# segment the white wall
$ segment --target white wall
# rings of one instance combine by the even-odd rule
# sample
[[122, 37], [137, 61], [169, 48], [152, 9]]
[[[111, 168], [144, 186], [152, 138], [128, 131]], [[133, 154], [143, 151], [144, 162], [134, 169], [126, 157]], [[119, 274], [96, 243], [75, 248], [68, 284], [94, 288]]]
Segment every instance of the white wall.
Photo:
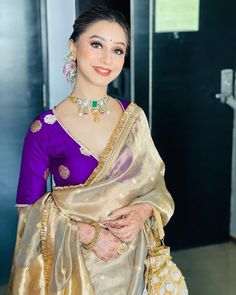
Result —
[[57, 104], [60, 101], [70, 94], [71, 88], [67, 82], [65, 77], [63, 73], [64, 57], [69, 51], [68, 48], [68, 39], [71, 34], [73, 30], [73, 25], [75, 18], [75, 0], [47, 0], [47, 26], [48, 42], [49, 82], [49, 104], [50, 108]]

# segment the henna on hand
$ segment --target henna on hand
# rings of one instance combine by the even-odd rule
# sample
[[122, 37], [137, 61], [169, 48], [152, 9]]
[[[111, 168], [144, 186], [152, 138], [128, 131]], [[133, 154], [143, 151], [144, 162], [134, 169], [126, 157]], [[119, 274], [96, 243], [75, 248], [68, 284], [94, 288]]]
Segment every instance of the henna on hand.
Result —
[[77, 225], [78, 229], [79, 239], [82, 243], [87, 244], [89, 244], [93, 239], [95, 234], [95, 230], [94, 226], [90, 225], [86, 223], [78, 222]]
[[117, 251], [118, 246], [122, 243], [122, 241], [116, 237], [110, 232], [106, 229], [101, 229], [100, 235], [98, 241], [96, 245], [92, 250], [99, 258], [105, 261], [107, 261], [111, 259], [113, 259], [119, 255]]
[[139, 232], [143, 226], [144, 222], [153, 214], [153, 209], [151, 205], [147, 203], [143, 203], [137, 204], [132, 205], [116, 210], [114, 215], [117, 215], [117, 219], [107, 220], [103, 221], [104, 224], [106, 224], [110, 232], [124, 242], [130, 242], [135, 239]]

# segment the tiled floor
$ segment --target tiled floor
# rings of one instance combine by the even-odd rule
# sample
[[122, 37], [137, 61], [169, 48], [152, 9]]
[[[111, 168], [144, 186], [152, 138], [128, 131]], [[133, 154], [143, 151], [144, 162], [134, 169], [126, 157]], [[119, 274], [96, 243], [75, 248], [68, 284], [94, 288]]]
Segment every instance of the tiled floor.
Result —
[[[236, 244], [230, 243], [223, 243], [225, 244], [220, 244], [173, 252], [172, 255], [174, 261], [182, 271], [185, 276], [189, 290], [189, 295], [236, 295]], [[4, 286], [0, 287], [0, 295], [6, 295], [6, 289]]]

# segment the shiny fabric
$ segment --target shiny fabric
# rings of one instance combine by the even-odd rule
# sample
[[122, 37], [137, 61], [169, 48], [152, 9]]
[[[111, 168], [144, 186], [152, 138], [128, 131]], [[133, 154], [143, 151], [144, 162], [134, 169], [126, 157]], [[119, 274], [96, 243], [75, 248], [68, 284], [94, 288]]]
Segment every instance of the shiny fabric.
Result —
[[[83, 142], [74, 139], [62, 123], [56, 113], [54, 108], [42, 113], [35, 118], [29, 128], [24, 140], [22, 155], [20, 174], [18, 184], [16, 202], [17, 206], [31, 204], [38, 200], [46, 191], [46, 182], [50, 172], [53, 176], [54, 181], [57, 186], [76, 185], [84, 183], [99, 163], [99, 155], [96, 155], [90, 151]], [[116, 99], [124, 112], [129, 104], [129, 102]]]
[[147, 249], [147, 232], [151, 225], [155, 228], [155, 221], [148, 220], [143, 229], [129, 247], [126, 253], [108, 262], [101, 261], [93, 252], [88, 252], [82, 249], [78, 236], [76, 221], [89, 222], [93, 220], [100, 221], [106, 218], [107, 214], [118, 208], [131, 204], [146, 203], [152, 204], [155, 212], [161, 213], [162, 220], [165, 226], [173, 213], [174, 207], [173, 201], [166, 188], [164, 180], [164, 165], [155, 147], [150, 134], [147, 120], [143, 111], [135, 104], [131, 103], [123, 114], [105, 150], [101, 156], [99, 163], [85, 183], [77, 186], [57, 186], [52, 191], [42, 196], [35, 204], [22, 209], [20, 216], [17, 234], [17, 239], [11, 277], [8, 294], [21, 294], [92, 295], [139, 295], [143, 293], [144, 265]]

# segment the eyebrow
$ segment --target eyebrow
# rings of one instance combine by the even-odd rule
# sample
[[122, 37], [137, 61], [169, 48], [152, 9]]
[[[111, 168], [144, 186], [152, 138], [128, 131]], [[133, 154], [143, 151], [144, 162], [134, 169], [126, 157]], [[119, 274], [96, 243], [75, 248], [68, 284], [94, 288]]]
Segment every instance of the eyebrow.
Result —
[[[96, 35], [92, 35], [89, 39], [94, 38], [98, 38], [104, 41], [108, 41], [106, 39], [100, 36]], [[125, 48], [126, 46], [124, 42], [113, 42], [116, 44], [120, 44], [124, 46]]]

